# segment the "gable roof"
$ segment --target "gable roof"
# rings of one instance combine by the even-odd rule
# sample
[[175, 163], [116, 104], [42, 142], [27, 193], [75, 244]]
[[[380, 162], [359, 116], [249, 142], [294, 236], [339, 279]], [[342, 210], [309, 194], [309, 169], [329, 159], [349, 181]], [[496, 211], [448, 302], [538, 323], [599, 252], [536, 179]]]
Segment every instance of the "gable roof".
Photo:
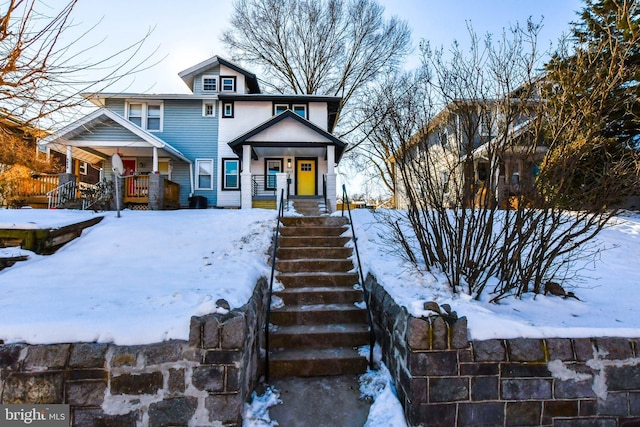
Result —
[[62, 145], [71, 145], [76, 148], [85, 152], [84, 154], [78, 153], [74, 153], [74, 157], [84, 161], [88, 161], [94, 163], [98, 160], [104, 160], [108, 155], [101, 153], [95, 148], [89, 148], [82, 150], [83, 146], [81, 141], [73, 139], [85, 132], [91, 127], [103, 123], [108, 120], [111, 120], [137, 137], [143, 144], [163, 150], [169, 155], [186, 162], [193, 163], [178, 150], [166, 142], [114, 112], [105, 108], [100, 108], [61, 129], [57, 132], [41, 140], [39, 144], [43, 146], [49, 145], [57, 151], [63, 152], [58, 146], [62, 140]]
[[[247, 144], [253, 145], [256, 143], [249, 141], [252, 137], [281, 122], [286, 119], [292, 119], [306, 127], [326, 139], [336, 147], [336, 161], [339, 161], [347, 144], [332, 134], [319, 127], [313, 123], [290, 110], [285, 111], [273, 117], [231, 141], [228, 144], [239, 157], [242, 151], [241, 146]], [[291, 145], [289, 142], [285, 144]]]
[[193, 89], [193, 84], [195, 76], [217, 65], [222, 65], [231, 69], [245, 76], [245, 81], [250, 93], [260, 93], [260, 90], [258, 80], [255, 74], [248, 71], [233, 63], [218, 56], [215, 56], [186, 69], [178, 73], [178, 74], [192, 91]]

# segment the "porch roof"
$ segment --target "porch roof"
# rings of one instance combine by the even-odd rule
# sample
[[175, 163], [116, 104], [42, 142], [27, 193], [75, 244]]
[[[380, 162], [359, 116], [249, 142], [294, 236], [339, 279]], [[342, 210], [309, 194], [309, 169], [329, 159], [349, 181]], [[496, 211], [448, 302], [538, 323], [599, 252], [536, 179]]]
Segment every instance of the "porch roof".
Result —
[[[335, 158], [338, 163], [347, 145], [347, 144], [340, 139], [311, 122], [290, 110], [286, 110], [239, 136], [228, 143], [235, 154], [241, 157], [242, 153], [242, 145], [251, 145], [253, 153], [257, 155], [260, 150], [267, 152], [275, 149], [284, 150], [290, 148], [296, 148], [296, 152], [306, 152], [310, 154], [310, 150], [326, 149], [326, 146], [331, 145], [335, 146]], [[298, 141], [266, 141], [255, 137], [271, 128], [272, 128], [288, 119], [293, 120], [319, 137], [318, 141], [310, 142], [302, 140]]]
[[[161, 139], [131, 122], [118, 114], [105, 108], [100, 108], [43, 139], [38, 143], [43, 147], [48, 147], [65, 155], [67, 146], [72, 146], [72, 157], [93, 164], [107, 159], [117, 152], [125, 156], [149, 156], [148, 148], [157, 148], [159, 156], [165, 156], [189, 163], [193, 162], [175, 148]], [[95, 127], [104, 124], [110, 124], [117, 128], [128, 131], [129, 135], [127, 139], [110, 140], [97, 137], [91, 133]]]

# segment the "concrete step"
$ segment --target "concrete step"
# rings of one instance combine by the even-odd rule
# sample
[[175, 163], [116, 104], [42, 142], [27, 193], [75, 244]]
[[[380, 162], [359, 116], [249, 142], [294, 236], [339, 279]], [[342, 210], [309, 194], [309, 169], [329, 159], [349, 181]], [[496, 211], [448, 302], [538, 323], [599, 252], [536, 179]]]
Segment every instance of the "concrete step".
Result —
[[271, 311], [270, 323], [274, 325], [314, 325], [340, 323], [367, 323], [367, 310], [356, 307], [354, 304], [312, 304], [308, 305], [303, 305], [285, 306]]
[[347, 217], [329, 216], [306, 216], [304, 217], [285, 217], [281, 218], [281, 223], [285, 226], [343, 226], [349, 223]]
[[317, 348], [315, 349], [339, 347], [349, 347], [367, 345], [370, 338], [369, 329], [367, 324], [327, 324], [325, 325], [300, 325], [278, 326], [274, 327], [270, 332], [270, 345], [272, 349], [285, 348], [292, 349], [296, 348], [301, 349]]
[[329, 237], [319, 236], [279, 236], [279, 247], [344, 247], [347, 242], [352, 238], [349, 237], [343, 237], [333, 236]]
[[[307, 377], [312, 376], [357, 375], [366, 372], [367, 366], [367, 360], [359, 355], [355, 349], [348, 347], [337, 347], [339, 348], [319, 349], [308, 349], [302, 350], [296, 349], [272, 350], [270, 354], [269, 365], [271, 378], [279, 378], [293, 376]], [[264, 366], [264, 362], [260, 365]]]
[[289, 273], [281, 273], [277, 274], [276, 279], [282, 283], [287, 288], [314, 287], [347, 287], [355, 285], [359, 283], [359, 278], [358, 273], [352, 272], [335, 272], [331, 273], [313, 272], [307, 272], [303, 273], [299, 272], [291, 272]]
[[288, 288], [281, 291], [273, 293], [283, 300], [284, 304], [288, 306], [297, 305], [322, 304], [350, 304], [363, 301], [363, 292], [352, 287], [302, 287], [298, 288]]
[[353, 254], [353, 248], [341, 247], [298, 247], [294, 248], [288, 247], [285, 248], [279, 247], [276, 255], [278, 259], [282, 260], [305, 259], [347, 259]]
[[276, 260], [276, 270], [283, 273], [292, 272], [348, 272], [354, 269], [353, 262], [349, 259], [299, 259], [295, 260]]
[[299, 236], [303, 237], [318, 236], [326, 237], [331, 236], [339, 236], [349, 229], [345, 226], [330, 226], [314, 225], [312, 226], [287, 226], [279, 228], [281, 236]]

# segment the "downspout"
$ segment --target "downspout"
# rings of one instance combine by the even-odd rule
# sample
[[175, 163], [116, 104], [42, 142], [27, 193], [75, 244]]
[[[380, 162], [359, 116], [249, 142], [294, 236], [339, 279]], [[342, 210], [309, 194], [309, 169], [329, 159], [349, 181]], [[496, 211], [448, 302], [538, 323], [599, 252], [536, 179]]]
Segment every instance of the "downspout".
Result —
[[189, 163], [190, 177], [190, 190], [189, 197], [192, 197], [194, 194], [194, 184], [193, 167], [193, 163]]

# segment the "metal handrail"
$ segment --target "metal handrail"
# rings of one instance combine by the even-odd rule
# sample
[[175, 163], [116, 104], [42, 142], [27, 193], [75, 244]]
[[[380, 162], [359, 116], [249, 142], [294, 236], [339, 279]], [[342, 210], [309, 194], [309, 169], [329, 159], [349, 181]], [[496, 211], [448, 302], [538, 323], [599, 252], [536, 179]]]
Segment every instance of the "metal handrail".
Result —
[[46, 195], [48, 199], [48, 209], [57, 208], [68, 202], [72, 202], [77, 200], [77, 183], [74, 181], [69, 181], [64, 184], [59, 186], [54, 189], [47, 192]]
[[265, 325], [265, 381], [269, 381], [269, 330], [271, 307], [273, 288], [273, 284], [275, 275], [276, 257], [279, 240], [279, 232], [281, 220], [284, 214], [284, 188], [281, 192], [280, 202], [278, 208], [277, 224], [275, 232], [273, 249], [272, 260], [271, 273], [269, 287], [267, 309]]
[[348, 217], [351, 228], [356, 256], [361, 287], [363, 291], [365, 301], [367, 309], [369, 327], [370, 331], [370, 341], [369, 364], [369, 368], [373, 370], [373, 354], [375, 342], [375, 334], [373, 324], [371, 309], [371, 295], [367, 290], [365, 284], [357, 242], [354, 225], [351, 214], [350, 203], [346, 189], [346, 185], [342, 184], [343, 194], [343, 201], [341, 211], [342, 217], [344, 217], [344, 208], [346, 203], [348, 213]]

